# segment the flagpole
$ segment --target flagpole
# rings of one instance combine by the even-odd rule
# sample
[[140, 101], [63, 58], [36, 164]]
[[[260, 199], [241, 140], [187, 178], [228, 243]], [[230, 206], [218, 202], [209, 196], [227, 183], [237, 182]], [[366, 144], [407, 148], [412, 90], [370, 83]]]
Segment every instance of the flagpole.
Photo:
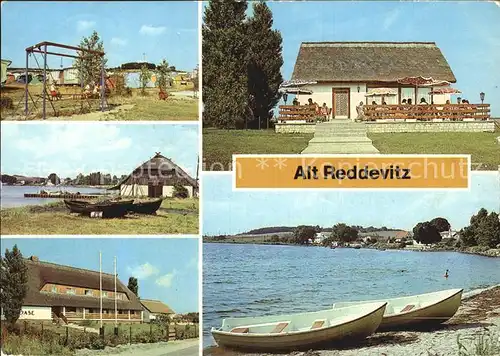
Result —
[[102, 254], [100, 250], [99, 254], [100, 270], [100, 326], [102, 329], [103, 324], [102, 317]]
[[115, 255], [114, 260], [114, 282], [114, 291], [115, 315], [115, 327], [117, 327], [117, 274], [116, 270], [117, 266], [117, 260]]

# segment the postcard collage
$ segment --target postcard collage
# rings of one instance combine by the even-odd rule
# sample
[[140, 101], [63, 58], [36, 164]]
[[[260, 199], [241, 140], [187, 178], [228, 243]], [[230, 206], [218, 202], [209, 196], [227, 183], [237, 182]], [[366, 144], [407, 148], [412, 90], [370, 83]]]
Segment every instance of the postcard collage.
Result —
[[8, 1], [1, 2], [1, 150], [0, 269], [1, 355], [68, 355], [345, 356], [445, 356], [500, 355], [500, 1], [272, 1], [232, 0], [177, 1]]

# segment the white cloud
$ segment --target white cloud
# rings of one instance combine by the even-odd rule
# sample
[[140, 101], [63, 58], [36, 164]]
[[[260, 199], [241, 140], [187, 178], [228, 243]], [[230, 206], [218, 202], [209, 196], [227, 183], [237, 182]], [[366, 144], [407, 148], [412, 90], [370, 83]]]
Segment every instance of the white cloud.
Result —
[[155, 283], [157, 284], [155, 285], [162, 286], [168, 288], [170, 288], [172, 284], [174, 278], [177, 274], [177, 272], [175, 269], [173, 272], [163, 275], [156, 279]]
[[127, 44], [127, 40], [125, 39], [120, 38], [116, 37], [113, 37], [111, 40], [111, 44], [117, 46], [126, 46]]
[[96, 24], [96, 22], [94, 21], [80, 20], [78, 21], [77, 22], [77, 29], [79, 32], [83, 32], [93, 28]]
[[132, 275], [140, 280], [145, 279], [151, 276], [156, 275], [159, 273], [159, 269], [147, 262], [143, 264], [138, 266], [133, 267], [129, 267], [127, 268], [128, 270]]
[[162, 34], [166, 31], [167, 28], [164, 26], [158, 26], [146, 25], [142, 25], [141, 29], [139, 31], [140, 34], [151, 36], [156, 36]]
[[388, 30], [394, 23], [399, 17], [400, 13], [400, 10], [398, 9], [392, 9], [388, 14], [383, 23], [383, 28], [384, 30]]

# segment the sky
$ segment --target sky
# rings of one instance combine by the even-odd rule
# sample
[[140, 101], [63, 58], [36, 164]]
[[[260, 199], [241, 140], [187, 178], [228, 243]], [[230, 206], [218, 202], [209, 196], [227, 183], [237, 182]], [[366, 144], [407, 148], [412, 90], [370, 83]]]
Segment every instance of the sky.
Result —
[[157, 151], [172, 160], [195, 179], [198, 160], [198, 125], [186, 124], [156, 124], [138, 125], [134, 124], [74, 123], [54, 123], [47, 125], [42, 123], [14, 124], [2, 123], [1, 132], [1, 150], [2, 154], [1, 167], [2, 174], [46, 177], [53, 172], [62, 178], [74, 178], [80, 173], [88, 174], [92, 172], [110, 173], [119, 177], [123, 174], [129, 174], [141, 164], [154, 156]]
[[472, 174], [470, 191], [427, 191], [423, 190], [405, 191], [367, 191], [363, 190], [347, 191], [294, 191], [238, 192], [232, 191], [232, 174], [203, 175], [203, 235], [235, 234], [262, 227], [278, 226], [317, 225], [324, 227], [331, 227], [337, 223], [344, 223], [351, 225], [385, 227], [410, 230], [419, 222], [431, 220], [436, 217], [444, 217], [450, 222], [452, 229], [460, 229], [469, 224], [470, 217], [483, 207], [490, 211], [500, 212], [500, 175], [495, 172], [477, 173]]
[[[190, 71], [198, 65], [198, 2], [159, 2], [139, 1], [115, 2], [111, 1], [75, 2], [26, 2], [2, 1], [1, 30], [1, 51], [2, 59], [8, 59], [12, 61], [11, 67], [25, 67], [25, 48], [44, 41], [54, 42], [77, 46], [83, 37], [89, 37], [95, 29], [103, 40], [109, 68], [128, 62], [143, 61], [145, 52], [147, 62], [159, 63], [163, 58], [178, 69]], [[60, 69], [61, 57], [49, 56], [49, 68]], [[63, 67], [71, 66], [73, 59], [63, 58]], [[30, 66], [37, 68], [35, 60], [31, 59]], [[69, 53], [66, 49], [61, 53]], [[40, 53], [38, 59], [39, 63], [41, 59]]]
[[135, 238], [131, 239], [121, 238], [90, 239], [80, 238], [14, 238], [2, 237], [2, 253], [7, 249], [12, 250], [13, 245], [17, 245], [24, 257], [36, 256], [42, 261], [99, 271], [99, 251], [102, 251], [102, 272], [113, 274], [114, 270], [114, 257], [117, 257], [117, 272], [119, 280], [126, 286], [130, 276], [138, 277], [139, 296], [144, 299], [154, 299], [163, 301], [177, 313], [198, 312], [198, 280], [199, 276], [198, 239], [194, 238], [163, 238], [159, 239]]
[[435, 42], [442, 51], [457, 79], [457, 83], [452, 85], [462, 91], [461, 97], [466, 98], [472, 103], [480, 103], [479, 94], [482, 90], [486, 94], [484, 103], [490, 103], [493, 116], [500, 117], [500, 71], [497, 66], [500, 61], [500, 2], [466, 1], [443, 1], [439, 2], [395, 1], [388, 2], [376, 1], [349, 2], [327, 1], [297, 1], [295, 2], [268, 2], [274, 17], [274, 28], [280, 30], [283, 38], [283, 49], [284, 65], [281, 71], [285, 80], [290, 80], [301, 42], [312, 41], [422, 41]]

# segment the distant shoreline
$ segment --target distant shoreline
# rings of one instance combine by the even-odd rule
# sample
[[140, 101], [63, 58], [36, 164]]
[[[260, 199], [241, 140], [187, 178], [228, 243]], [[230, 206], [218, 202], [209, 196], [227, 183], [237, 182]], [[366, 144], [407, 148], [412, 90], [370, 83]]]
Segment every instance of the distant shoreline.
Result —
[[[403, 249], [398, 247], [386, 246], [382, 248], [374, 245], [367, 245], [358, 249], [382, 250], [381, 251], [387, 250], [396, 251], [431, 252], [452, 252], [476, 255], [485, 257], [500, 258], [500, 249], [485, 249], [479, 246], [470, 247], [461, 249], [453, 248], [439, 248], [417, 249]], [[203, 243], [233, 244], [252, 245], [276, 245], [304, 247], [318, 247], [329, 248], [317, 245], [301, 245], [283, 242], [259, 241], [250, 240], [245, 242], [242, 238], [231, 238], [223, 240], [214, 240], [203, 237]], [[356, 249], [352, 247], [336, 247], [339, 248]]]

